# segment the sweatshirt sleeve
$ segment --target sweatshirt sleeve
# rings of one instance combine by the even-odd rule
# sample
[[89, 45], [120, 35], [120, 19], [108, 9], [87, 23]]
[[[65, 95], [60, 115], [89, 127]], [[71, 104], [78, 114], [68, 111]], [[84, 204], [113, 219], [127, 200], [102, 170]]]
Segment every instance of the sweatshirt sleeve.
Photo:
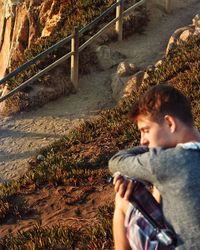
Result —
[[109, 164], [109, 169], [112, 174], [119, 172], [123, 175], [134, 179], [147, 181], [153, 183], [157, 182], [156, 181], [156, 176], [154, 175], [154, 171], [152, 166], [151, 165], [151, 159], [156, 157], [157, 153], [157, 149], [152, 149], [150, 150], [146, 147], [136, 147], [134, 148], [120, 151], [117, 153], [110, 159]]

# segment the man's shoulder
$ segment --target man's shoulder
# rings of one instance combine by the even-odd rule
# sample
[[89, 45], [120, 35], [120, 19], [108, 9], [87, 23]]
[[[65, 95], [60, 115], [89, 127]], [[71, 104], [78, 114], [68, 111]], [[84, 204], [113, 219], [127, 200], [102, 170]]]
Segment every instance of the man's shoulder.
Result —
[[182, 164], [184, 162], [188, 162], [193, 161], [198, 159], [196, 158], [200, 159], [200, 143], [185, 143], [183, 144], [177, 144], [177, 146], [176, 147], [168, 148], [153, 148], [149, 150], [150, 158], [150, 160], [153, 166], [154, 165], [156, 161], [157, 162], [164, 164], [164, 162], [166, 166], [167, 163], [178, 163]]
[[181, 143], [177, 144], [177, 147], [182, 147], [184, 149], [188, 150], [192, 149], [193, 150], [200, 150], [200, 142], [188, 142], [186, 143]]
[[[196, 151], [200, 152], [200, 142], [196, 143], [190, 143], [178, 144], [174, 147], [168, 148], [157, 147], [153, 148], [149, 148], [145, 146], [138, 146], [131, 148], [123, 150], [121, 150], [112, 157], [111, 160], [112, 161], [116, 159], [120, 159], [120, 161], [130, 157], [134, 159], [138, 159], [138, 161], [142, 163], [143, 161], [146, 162], [148, 161], [150, 163], [157, 161], [157, 162], [168, 161], [173, 161], [171, 160], [177, 161], [181, 158], [182, 159], [186, 157], [192, 158], [195, 153], [196, 155]], [[200, 153], [199, 156], [200, 158]]]
[[200, 151], [200, 142], [189, 142], [185, 143], [179, 143], [174, 147], [166, 148], [158, 147], [154, 148], [150, 148], [149, 151], [152, 154], [166, 154], [164, 153], [168, 154], [171, 153], [173, 154], [179, 152], [183, 152], [183, 151], [187, 152], [191, 152], [190, 150]]

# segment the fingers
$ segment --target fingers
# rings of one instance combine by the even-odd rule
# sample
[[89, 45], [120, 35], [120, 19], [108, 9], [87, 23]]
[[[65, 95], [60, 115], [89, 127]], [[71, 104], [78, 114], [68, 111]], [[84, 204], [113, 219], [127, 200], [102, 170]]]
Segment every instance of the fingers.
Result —
[[124, 197], [127, 187], [128, 183], [127, 180], [122, 177], [120, 178], [119, 178], [116, 180], [114, 188], [115, 192], [120, 193], [118, 194], [122, 197]]
[[112, 176], [114, 177], [113, 180], [113, 184], [115, 185], [117, 180], [118, 180], [122, 178], [125, 178], [119, 173], [121, 172], [117, 172]]
[[120, 175], [116, 175], [114, 178], [113, 182], [114, 186], [114, 188], [115, 192], [119, 194], [121, 197], [127, 199], [125, 200], [129, 200], [130, 196], [133, 195], [134, 185], [134, 181], [133, 181], [129, 179], [127, 179]]
[[124, 197], [126, 200], [130, 200], [130, 197], [133, 195], [135, 183], [133, 180], [129, 180], [126, 190], [125, 195], [124, 193]]

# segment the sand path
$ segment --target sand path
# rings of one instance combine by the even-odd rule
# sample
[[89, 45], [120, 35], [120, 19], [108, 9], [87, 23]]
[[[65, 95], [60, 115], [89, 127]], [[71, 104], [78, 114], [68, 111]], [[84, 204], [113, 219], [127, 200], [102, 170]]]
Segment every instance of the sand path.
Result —
[[[77, 94], [61, 98], [44, 106], [38, 110], [27, 113], [24, 112], [13, 116], [0, 118], [0, 182], [16, 178], [25, 173], [28, 167], [28, 159], [38, 151], [41, 147], [46, 146], [62, 136], [79, 123], [90, 116], [97, 114], [100, 110], [112, 107], [116, 104], [111, 96], [110, 77], [115, 69], [111, 69], [103, 72], [95, 72], [84, 76], [80, 79], [79, 90]], [[157, 1], [158, 5], [154, 0], [150, 1], [151, 7], [151, 12], [150, 21], [143, 35], [135, 34], [124, 41], [110, 44], [112, 48], [124, 54], [133, 61], [137, 65], [142, 68], [154, 63], [161, 58], [164, 54], [166, 46], [171, 34], [178, 28], [186, 25], [191, 24], [193, 17], [200, 12], [200, 2], [196, 0], [173, 0], [172, 13], [168, 15], [164, 13], [161, 7], [162, 1]]]

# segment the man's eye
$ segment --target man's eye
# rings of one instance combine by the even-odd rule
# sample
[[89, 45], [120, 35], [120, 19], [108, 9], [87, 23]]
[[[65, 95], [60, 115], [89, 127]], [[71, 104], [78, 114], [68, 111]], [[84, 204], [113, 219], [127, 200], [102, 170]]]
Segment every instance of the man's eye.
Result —
[[149, 133], [149, 129], [144, 129], [143, 133], [144, 132], [145, 133]]

